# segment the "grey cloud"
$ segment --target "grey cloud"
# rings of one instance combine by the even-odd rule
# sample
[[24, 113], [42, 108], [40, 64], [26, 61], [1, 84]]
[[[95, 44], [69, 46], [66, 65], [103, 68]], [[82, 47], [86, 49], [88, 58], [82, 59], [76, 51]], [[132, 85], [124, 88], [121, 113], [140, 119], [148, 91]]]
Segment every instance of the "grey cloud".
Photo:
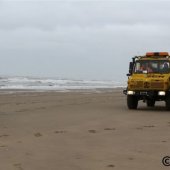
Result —
[[0, 21], [1, 19], [0, 28], [3, 29], [15, 29], [19, 27], [37, 27], [40, 29], [54, 29], [59, 26], [68, 27], [73, 25], [77, 25], [82, 27], [91, 26], [96, 26], [101, 27], [108, 24], [121, 25], [129, 25], [133, 26], [135, 24], [169, 24], [167, 22], [170, 18], [169, 3], [165, 1], [163, 5], [161, 2], [150, 3], [148, 2], [135, 2], [131, 3], [127, 2], [91, 2], [64, 2], [66, 3], [58, 2], [19, 2], [15, 2], [8, 2], [0, 12]]
[[104, 79], [113, 79], [117, 78], [123, 80], [128, 69], [128, 62], [133, 55], [142, 54], [148, 51], [169, 51], [170, 37], [169, 28], [170, 6], [170, 2], [146, 2], [142, 1], [138, 2], [131, 1], [125, 2], [112, 2], [106, 1], [94, 2], [79, 2], [75, 1], [55, 2], [39, 2], [27, 1], [23, 2], [16, 1], [12, 2], [3, 2], [0, 8], [0, 60], [0, 72], [5, 74], [57, 76], [81, 78]]

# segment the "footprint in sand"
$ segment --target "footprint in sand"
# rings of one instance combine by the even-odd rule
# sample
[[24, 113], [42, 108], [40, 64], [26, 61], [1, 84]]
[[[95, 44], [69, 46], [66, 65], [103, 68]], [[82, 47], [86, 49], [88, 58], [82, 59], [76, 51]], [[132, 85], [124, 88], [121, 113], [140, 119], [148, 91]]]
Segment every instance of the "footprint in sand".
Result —
[[134, 160], [135, 159], [131, 157], [127, 158], [130, 160]]
[[35, 133], [34, 135], [35, 137], [39, 137], [44, 136], [42, 134], [38, 132], [39, 133]]
[[108, 129], [108, 131], [111, 130], [116, 130], [116, 128], [105, 128], [103, 129], [107, 131]]
[[2, 137], [8, 137], [10, 135], [6, 134], [2, 134], [4, 135], [0, 135], [0, 139]]
[[82, 155], [78, 154], [74, 157], [77, 159], [81, 159], [82, 157]]
[[135, 129], [139, 130], [143, 130], [143, 128], [152, 128], [156, 126], [153, 125], [146, 125], [142, 127], [138, 127]]
[[161, 141], [162, 143], [166, 143], [168, 141]]
[[25, 155], [28, 156], [33, 156], [33, 154], [28, 152], [26, 152]]
[[7, 145], [0, 145], [0, 149], [1, 148], [9, 147]]
[[115, 166], [116, 165], [110, 164], [106, 166], [109, 168], [114, 168]]
[[64, 130], [58, 130], [53, 133], [60, 134], [66, 133], [66, 131]]
[[25, 170], [21, 167], [23, 166], [19, 163], [15, 163], [17, 164], [14, 164], [14, 168], [15, 167], [19, 170]]
[[135, 129], [139, 130], [143, 130], [143, 128], [142, 127], [138, 127]]
[[152, 128], [156, 126], [153, 125], [146, 125], [142, 127], [148, 128]]
[[89, 133], [97, 133], [97, 131], [95, 130], [88, 130]]

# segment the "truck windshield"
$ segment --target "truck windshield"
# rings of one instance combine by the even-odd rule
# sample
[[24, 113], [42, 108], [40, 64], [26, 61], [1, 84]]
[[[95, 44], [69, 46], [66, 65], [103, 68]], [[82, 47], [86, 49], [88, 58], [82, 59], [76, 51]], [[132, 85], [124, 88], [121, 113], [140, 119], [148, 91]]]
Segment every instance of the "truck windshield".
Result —
[[140, 74], [145, 73], [170, 73], [170, 65], [169, 61], [165, 60], [140, 60], [141, 61], [136, 61], [134, 69], [134, 73], [140, 73], [138, 74], [142, 73]]

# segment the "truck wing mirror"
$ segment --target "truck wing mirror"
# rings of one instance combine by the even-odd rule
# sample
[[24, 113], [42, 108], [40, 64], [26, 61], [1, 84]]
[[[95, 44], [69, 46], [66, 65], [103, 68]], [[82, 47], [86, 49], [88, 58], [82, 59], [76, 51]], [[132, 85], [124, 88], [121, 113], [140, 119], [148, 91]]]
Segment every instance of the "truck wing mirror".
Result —
[[129, 64], [129, 74], [131, 75], [133, 71], [133, 68], [134, 64], [135, 63], [131, 62]]

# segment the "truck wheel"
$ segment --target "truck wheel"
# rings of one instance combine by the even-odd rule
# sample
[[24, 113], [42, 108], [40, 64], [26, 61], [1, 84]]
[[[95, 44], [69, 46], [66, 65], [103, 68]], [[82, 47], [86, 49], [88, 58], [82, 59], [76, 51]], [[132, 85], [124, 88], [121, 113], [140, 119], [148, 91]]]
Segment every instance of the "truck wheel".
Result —
[[155, 105], [155, 100], [147, 100], [147, 106], [150, 107], [154, 107]]
[[169, 94], [166, 98], [166, 102], [165, 100], [166, 104], [166, 109], [169, 110], [170, 110], [170, 96]]
[[131, 95], [127, 95], [127, 105], [129, 109], [137, 109], [138, 104], [138, 100], [136, 96]]

